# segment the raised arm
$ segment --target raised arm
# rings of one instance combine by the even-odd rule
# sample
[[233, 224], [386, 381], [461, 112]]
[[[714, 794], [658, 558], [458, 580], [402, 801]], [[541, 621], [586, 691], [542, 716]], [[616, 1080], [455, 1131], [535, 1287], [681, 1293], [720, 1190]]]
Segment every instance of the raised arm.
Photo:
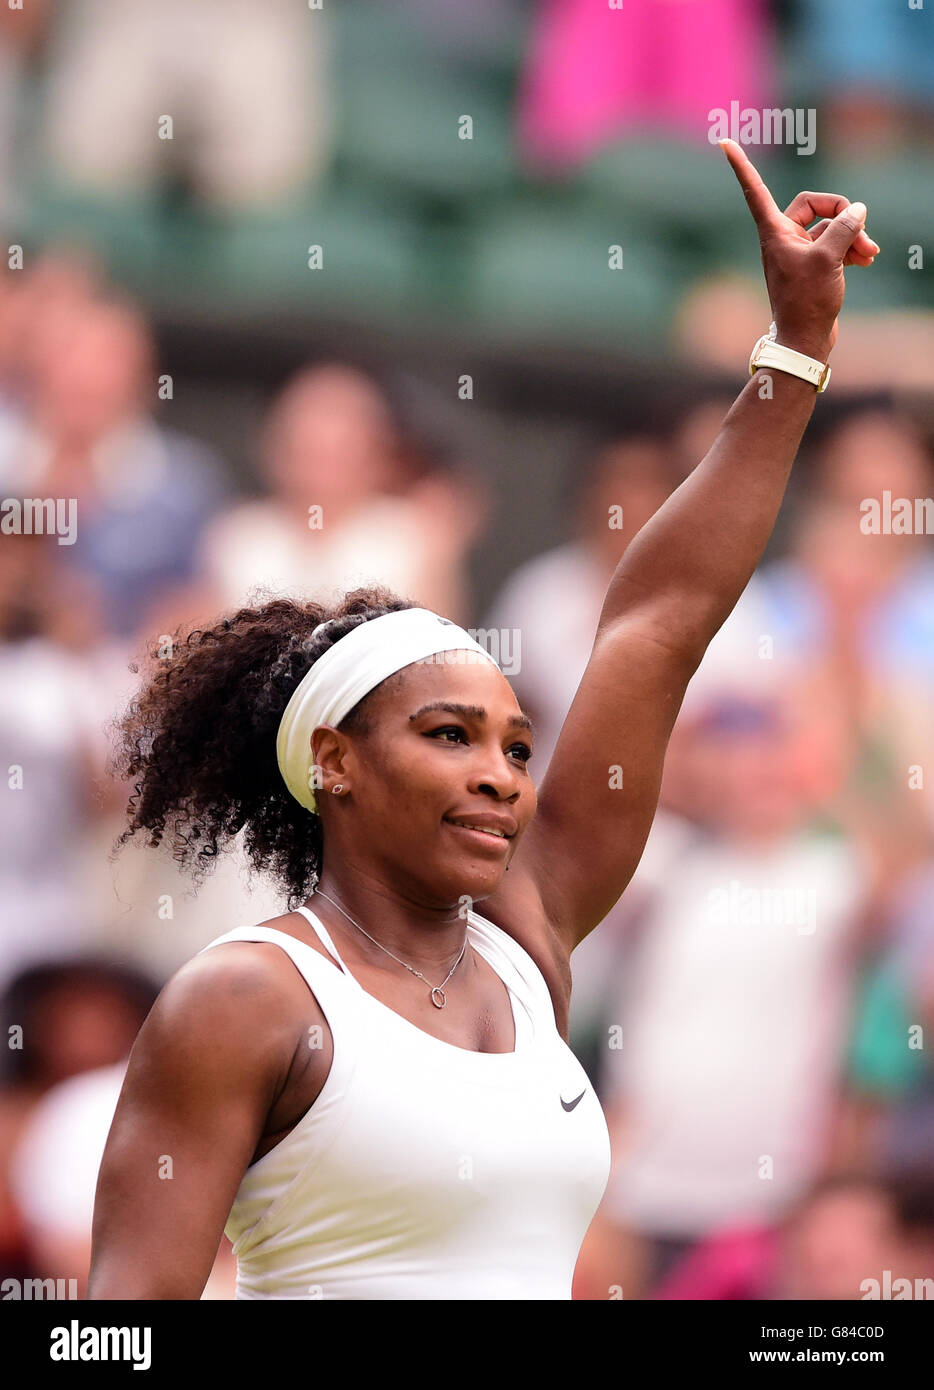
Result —
[[[799, 442], [815, 404], [816, 387], [783, 371], [758, 371], [741, 392], [708, 454], [629, 544], [609, 585], [590, 659], [539, 790], [539, 811], [516, 855], [534, 880], [547, 918], [568, 953], [603, 919], [620, 897], [640, 860], [656, 809], [666, 747], [688, 683], [713, 636], [731, 612], [756, 567], [775, 524]], [[844, 292], [844, 264], [869, 265], [879, 249], [863, 230], [865, 207], [833, 194], [801, 192], [782, 214], [740, 146], [722, 141], [757, 225], [777, 342], [825, 363], [835, 341]]]

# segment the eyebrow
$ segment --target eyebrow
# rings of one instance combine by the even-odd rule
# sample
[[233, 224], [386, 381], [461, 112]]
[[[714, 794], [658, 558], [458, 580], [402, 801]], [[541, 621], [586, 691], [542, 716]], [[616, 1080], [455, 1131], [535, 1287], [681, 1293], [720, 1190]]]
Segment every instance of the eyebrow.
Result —
[[[434, 711], [442, 711], [460, 715], [467, 719], [474, 719], [480, 722], [486, 721], [487, 711], [481, 706], [439, 701], [424, 705], [414, 713], [409, 716], [410, 721], [414, 721], [424, 714]], [[522, 728], [534, 735], [534, 726], [529, 716], [524, 714], [512, 715], [506, 722], [508, 728]]]

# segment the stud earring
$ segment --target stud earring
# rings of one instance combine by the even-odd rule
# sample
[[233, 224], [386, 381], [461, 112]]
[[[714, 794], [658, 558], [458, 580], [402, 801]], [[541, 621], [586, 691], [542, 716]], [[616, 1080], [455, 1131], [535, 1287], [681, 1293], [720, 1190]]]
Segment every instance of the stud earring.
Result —
[[334, 794], [340, 794], [343, 789], [343, 784], [336, 784], [332, 790]]

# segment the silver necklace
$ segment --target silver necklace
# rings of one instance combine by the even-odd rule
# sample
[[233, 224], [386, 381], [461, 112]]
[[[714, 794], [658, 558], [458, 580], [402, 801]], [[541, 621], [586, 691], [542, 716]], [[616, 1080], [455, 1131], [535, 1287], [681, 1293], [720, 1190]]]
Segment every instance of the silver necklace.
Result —
[[462, 959], [466, 950], [467, 943], [466, 934], [463, 947], [457, 960], [441, 985], [432, 987], [422, 972], [412, 967], [395, 955], [367, 932], [332, 898], [316, 887], [312, 891], [324, 897], [340, 910], [347, 919], [375, 944], [408, 970], [424, 982], [430, 985], [430, 997], [433, 1004], [440, 1009], [445, 1007], [446, 999], [443, 988], [451, 977]]

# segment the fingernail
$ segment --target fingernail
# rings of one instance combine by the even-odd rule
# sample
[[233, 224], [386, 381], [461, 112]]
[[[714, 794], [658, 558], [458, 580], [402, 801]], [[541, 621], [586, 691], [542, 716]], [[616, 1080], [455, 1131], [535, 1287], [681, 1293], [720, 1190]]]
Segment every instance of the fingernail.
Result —
[[861, 223], [865, 222], [867, 212], [867, 208], [865, 204], [861, 202], [854, 202], [849, 205], [849, 210], [857, 219]]

